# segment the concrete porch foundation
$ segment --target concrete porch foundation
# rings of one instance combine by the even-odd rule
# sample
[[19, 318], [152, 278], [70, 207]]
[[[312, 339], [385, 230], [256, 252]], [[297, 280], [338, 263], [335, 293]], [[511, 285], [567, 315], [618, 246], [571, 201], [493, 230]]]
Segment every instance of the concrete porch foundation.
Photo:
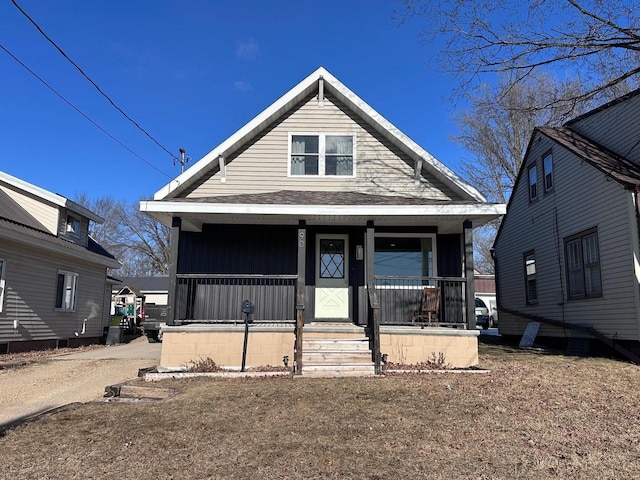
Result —
[[[478, 331], [432, 327], [422, 328], [410, 326], [382, 326], [380, 328], [381, 353], [386, 354], [389, 362], [406, 365], [422, 363], [442, 353], [446, 362], [456, 369], [478, 365]], [[244, 325], [222, 325], [208, 324], [202, 325], [168, 326], [163, 328], [163, 339], [160, 366], [172, 368], [186, 367], [200, 359], [210, 358], [219, 366], [233, 369], [241, 367], [244, 336]], [[252, 324], [249, 329], [246, 363], [246, 367], [273, 366], [284, 366], [283, 357], [288, 356], [289, 367], [293, 367], [295, 338], [293, 325], [268, 325]], [[358, 333], [362, 334], [362, 328], [354, 326], [350, 328], [340, 327], [324, 333], [322, 325], [306, 325], [303, 332], [303, 339], [319, 339], [333, 337], [342, 332], [346, 338]]]

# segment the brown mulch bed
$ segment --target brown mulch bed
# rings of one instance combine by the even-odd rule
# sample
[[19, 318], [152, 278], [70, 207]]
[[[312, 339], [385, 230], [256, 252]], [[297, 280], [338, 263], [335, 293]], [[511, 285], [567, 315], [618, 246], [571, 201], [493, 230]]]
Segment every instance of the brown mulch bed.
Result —
[[524, 351], [500, 345], [481, 345], [481, 366], [490, 371], [482, 375], [430, 375], [410, 374], [377, 378], [309, 379], [297, 382], [288, 377], [245, 379], [211, 379], [165, 380], [156, 385], [180, 391], [172, 401], [160, 404], [91, 404], [10, 430], [1, 440], [3, 473], [7, 478], [112, 478], [161, 479], [195, 478], [360, 479], [624, 479], [640, 478], [640, 367], [617, 359], [568, 357], [543, 350]]

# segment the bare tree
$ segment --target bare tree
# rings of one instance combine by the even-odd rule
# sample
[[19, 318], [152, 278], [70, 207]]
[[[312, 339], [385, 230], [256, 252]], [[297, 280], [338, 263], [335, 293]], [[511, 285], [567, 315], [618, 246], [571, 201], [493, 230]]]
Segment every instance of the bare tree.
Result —
[[478, 94], [469, 95], [470, 108], [456, 117], [460, 133], [452, 138], [467, 149], [468, 156], [462, 159], [462, 169], [467, 179], [479, 189], [489, 200], [501, 203], [507, 203], [516, 179], [531, 133], [536, 126], [554, 126], [559, 125], [580, 113], [589, 106], [587, 102], [572, 103], [572, 108], [567, 108], [567, 103], [560, 100], [574, 97], [580, 94], [581, 86], [578, 81], [568, 81], [561, 84], [546, 75], [537, 75], [515, 84], [502, 81], [494, 89], [488, 85], [481, 85]]
[[462, 91], [484, 79], [484, 74], [496, 73], [509, 74], [511, 81], [516, 83], [541, 70], [563, 72], [579, 80], [585, 89], [574, 100], [596, 98], [601, 94], [618, 95], [638, 86], [640, 75], [640, 11], [636, 0], [532, 0], [528, 2], [517, 0], [404, 0], [405, 9], [401, 14], [401, 22], [415, 15], [426, 20], [426, 27], [420, 36], [425, 43], [444, 42], [444, 46], [439, 55], [439, 63], [444, 70], [457, 76]]
[[143, 276], [164, 275], [168, 274], [170, 249], [169, 243], [170, 229], [147, 215], [140, 212], [137, 203], [129, 204], [123, 201], [107, 196], [91, 199], [86, 193], [76, 195], [75, 201], [98, 214], [106, 220], [103, 224], [92, 223], [89, 232], [92, 237], [121, 262], [123, 266], [117, 271], [116, 275], [127, 276]]
[[[578, 81], [557, 82], [547, 75], [533, 75], [522, 81], [514, 84], [505, 80], [493, 88], [488, 85], [482, 85], [477, 94], [469, 95], [470, 108], [456, 117], [460, 132], [453, 140], [467, 148], [467, 156], [462, 159], [462, 170], [469, 181], [473, 184], [491, 201], [507, 203], [514, 185], [533, 129], [537, 126], [553, 126], [562, 124], [588, 107], [588, 102], [563, 102], [558, 100], [577, 97], [582, 88]], [[482, 273], [493, 273], [493, 261], [491, 257], [491, 250], [500, 221], [497, 220], [474, 231], [475, 267]]]

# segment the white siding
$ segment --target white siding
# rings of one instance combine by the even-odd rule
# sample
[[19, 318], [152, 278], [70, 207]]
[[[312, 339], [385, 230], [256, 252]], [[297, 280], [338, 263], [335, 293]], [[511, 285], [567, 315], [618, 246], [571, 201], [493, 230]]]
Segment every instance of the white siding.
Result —
[[[0, 343], [28, 340], [63, 339], [74, 337], [74, 333], [81, 331], [83, 320], [87, 318], [85, 337], [102, 337], [105, 317], [103, 313], [104, 305], [104, 295], [107, 289], [105, 267], [78, 260], [71, 256], [55, 255], [50, 252], [27, 246], [23, 246], [16, 242], [3, 240], [0, 244], [0, 258], [5, 259], [5, 299], [4, 308], [0, 315]], [[76, 312], [58, 311], [54, 310], [57, 277], [58, 269], [78, 273]], [[20, 322], [18, 329], [14, 330], [13, 326], [16, 319]]]
[[3, 199], [3, 211], [5, 215], [9, 215], [10, 219], [38, 229], [43, 229], [54, 235], [57, 234], [59, 211], [57, 206], [50, 205], [28, 194], [5, 185], [0, 185], [0, 190], [7, 196]]
[[[530, 163], [537, 160], [539, 193], [537, 202], [529, 203], [527, 175], [521, 175], [496, 245], [498, 301], [505, 307], [531, 314], [576, 323], [592, 325], [605, 334], [621, 339], [639, 340], [638, 312], [638, 284], [634, 270], [634, 249], [631, 230], [637, 227], [632, 205], [632, 194], [615, 181], [609, 180], [601, 172], [554, 143], [545, 136], [538, 134], [526, 159], [525, 174]], [[599, 240], [603, 294], [602, 298], [566, 300], [565, 261], [563, 238], [597, 226]], [[526, 305], [523, 254], [531, 250], [535, 251], [538, 293], [538, 304]], [[542, 180], [542, 156], [553, 147], [554, 187], [551, 192], [544, 192]], [[499, 325], [502, 333], [521, 335], [527, 322], [501, 313]], [[543, 325], [539, 334], [550, 334], [551, 330]], [[557, 330], [552, 334], [563, 334]]]
[[[192, 198], [219, 195], [251, 194], [287, 190], [324, 191], [349, 191], [381, 195], [396, 195], [440, 199], [459, 199], [456, 195], [440, 181], [430, 176], [422, 179], [417, 187], [414, 182], [414, 168], [411, 160], [339, 103], [332, 96], [325, 96], [324, 106], [319, 106], [315, 97], [309, 98], [242, 149], [225, 159], [226, 167], [226, 182], [222, 184], [220, 172], [216, 171], [209, 177], [204, 179], [183, 196]], [[356, 178], [324, 177], [287, 177], [289, 132], [356, 133]]]
[[640, 142], [638, 142], [640, 134], [640, 94], [631, 98], [589, 116], [575, 123], [571, 124], [571, 128], [585, 136], [626, 158], [640, 164]]

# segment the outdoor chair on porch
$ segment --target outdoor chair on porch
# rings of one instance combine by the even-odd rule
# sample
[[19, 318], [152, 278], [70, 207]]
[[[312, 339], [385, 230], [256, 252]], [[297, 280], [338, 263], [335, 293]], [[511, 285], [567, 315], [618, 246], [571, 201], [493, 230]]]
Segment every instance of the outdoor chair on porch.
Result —
[[440, 298], [440, 287], [424, 287], [423, 289], [420, 310], [414, 313], [411, 321], [418, 322], [424, 322], [425, 320], [430, 324], [435, 319], [437, 319], [439, 310]]

